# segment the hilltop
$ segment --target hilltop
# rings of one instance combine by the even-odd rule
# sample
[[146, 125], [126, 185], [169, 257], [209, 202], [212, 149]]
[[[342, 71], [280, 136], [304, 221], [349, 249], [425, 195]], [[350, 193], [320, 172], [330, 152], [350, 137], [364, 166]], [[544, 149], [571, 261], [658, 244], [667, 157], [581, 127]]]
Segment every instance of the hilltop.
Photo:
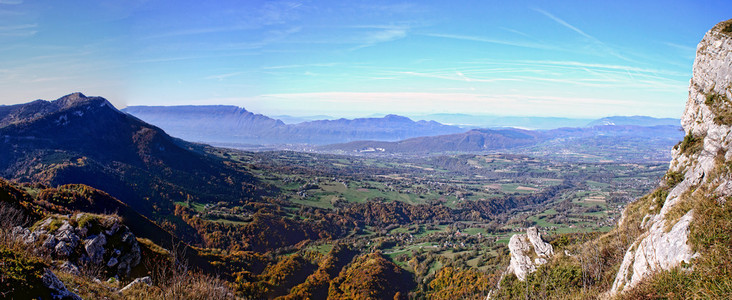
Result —
[[105, 99], [100, 97], [87, 97], [80, 93], [74, 93], [52, 101], [40, 100], [25, 104], [2, 107], [0, 113], [0, 177], [20, 182], [40, 183], [55, 186], [67, 184], [85, 184], [104, 191], [123, 202], [139, 213], [153, 219], [173, 213], [175, 201], [255, 201], [259, 195], [266, 192], [248, 172], [232, 168], [220, 158], [205, 153], [204, 146], [191, 143], [171, 137], [161, 130], [115, 108]]

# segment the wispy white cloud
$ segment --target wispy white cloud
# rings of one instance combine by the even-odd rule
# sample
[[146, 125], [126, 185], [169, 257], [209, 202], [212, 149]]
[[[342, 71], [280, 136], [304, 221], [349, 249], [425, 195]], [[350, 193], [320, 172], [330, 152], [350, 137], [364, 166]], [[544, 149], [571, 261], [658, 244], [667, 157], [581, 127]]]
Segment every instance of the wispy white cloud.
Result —
[[564, 27], [565, 27], [575, 32], [581, 36], [591, 41], [601, 50], [606, 53], [610, 55], [621, 59], [627, 61], [635, 61], [623, 55], [597, 38], [576, 27], [562, 19], [544, 10], [537, 8], [533, 8], [533, 10], [545, 16]]
[[21, 4], [25, 1], [21, 0], [0, 0], [0, 4], [11, 5], [16, 5]]
[[[668, 42], [664, 42], [663, 44], [671, 48], [677, 49], [680, 53], [681, 54], [680, 56], [685, 58], [688, 59], [694, 59], [694, 58], [696, 54], [696, 48], [692, 46], [686, 45], [682, 45], [674, 43]], [[685, 66], [687, 65], [685, 64], [681, 64]]]
[[451, 39], [471, 41], [489, 43], [511, 46], [529, 48], [547, 50], [558, 50], [559, 48], [551, 45], [528, 42], [514, 41], [495, 39], [473, 36], [460, 35], [450, 34], [429, 33], [423, 35], [427, 36]]
[[202, 27], [200, 28], [190, 28], [177, 30], [166, 32], [158, 33], [142, 37], [142, 39], [157, 39], [170, 37], [174, 37], [196, 35], [235, 31], [250, 29], [252, 28], [248, 26], [234, 25], [231, 26]]
[[254, 41], [238, 42], [231, 43], [225, 44], [220, 47], [223, 50], [247, 50], [258, 49], [263, 48], [269, 45], [280, 41], [292, 35], [301, 31], [303, 27], [290, 27], [290, 28], [266, 31], [263, 38]]
[[261, 68], [263, 69], [288, 69], [299, 68], [320, 67], [331, 67], [339, 65], [339, 63], [315, 63], [311, 64], [301, 64], [287, 65], [267, 66]]
[[691, 46], [686, 45], [682, 45], [674, 43], [668, 42], [666, 42], [662, 43], [670, 47], [681, 50], [686, 52], [690, 52], [692, 53], [696, 51], [696, 48]]
[[578, 28], [574, 26], [546, 11], [538, 8], [534, 8], [532, 9], [544, 15], [558, 23], [563, 26], [574, 31], [579, 34], [589, 39], [594, 40], [600, 42], [596, 38], [586, 33]]
[[221, 81], [227, 78], [234, 77], [242, 74], [245, 72], [230, 72], [232, 73], [228, 73], [212, 75], [204, 77], [204, 79], [209, 80], [217, 80]]
[[513, 33], [527, 38], [532, 38], [531, 36], [523, 32], [510, 28], [502, 27], [498, 27], [501, 29], [505, 31]]
[[688, 74], [679, 72], [664, 70], [643, 68], [623, 65], [616, 65], [592, 63], [586, 63], [574, 61], [563, 61], [541, 60], [528, 60], [519, 62], [534, 65], [549, 65], [569, 67], [576, 68], [589, 68], [604, 69], [628, 71], [645, 73], [662, 74], [674, 76], [687, 76]]
[[463, 73], [459, 71], [455, 71], [451, 73], [443, 74], [445, 73], [427, 73], [423, 72], [403, 71], [398, 72], [392, 72], [395, 74], [399, 74], [420, 77], [440, 79], [450, 80], [454, 81], [475, 82], [482, 82], [486, 83], [488, 82], [511, 81], [517, 81], [520, 79], [510, 78], [471, 78], [467, 76]]
[[29, 82], [34, 83], [39, 83], [57, 81], [61, 81], [70, 79], [69, 76], [57, 76], [55, 77], [40, 77], [34, 78], [29, 80]]
[[262, 8], [258, 11], [257, 23], [264, 25], [284, 24], [293, 19], [296, 18], [297, 10], [304, 6], [301, 2], [291, 1], [272, 1], [270, 2], [266, 2]]
[[22, 37], [35, 35], [37, 32], [38, 24], [21, 24], [19, 25], [14, 25], [0, 26], [0, 36], [13, 36]]
[[24, 12], [11, 10], [0, 9], [0, 16], [18, 16], [25, 15], [25, 13]]
[[361, 8], [368, 11], [374, 11], [389, 14], [412, 14], [416, 12], [422, 12], [427, 9], [414, 3], [392, 3], [390, 4], [364, 5]]
[[168, 29], [157, 31], [153, 30], [153, 33], [143, 36], [142, 39], [154, 39], [197, 35], [252, 30], [263, 30], [269, 28], [274, 28], [281, 26], [292, 25], [292, 21], [297, 19], [303, 4], [295, 1], [269, 1], [262, 3], [260, 7], [255, 5], [247, 6], [246, 10], [236, 12], [226, 11], [215, 16], [215, 22], [208, 21], [203, 24], [191, 24], [188, 22], [177, 23], [177, 28]]
[[378, 28], [378, 30], [368, 32], [363, 36], [359, 40], [360, 45], [352, 48], [349, 50], [355, 50], [376, 45], [376, 44], [388, 42], [400, 39], [406, 37], [409, 29], [408, 27], [384, 27], [382, 28]]

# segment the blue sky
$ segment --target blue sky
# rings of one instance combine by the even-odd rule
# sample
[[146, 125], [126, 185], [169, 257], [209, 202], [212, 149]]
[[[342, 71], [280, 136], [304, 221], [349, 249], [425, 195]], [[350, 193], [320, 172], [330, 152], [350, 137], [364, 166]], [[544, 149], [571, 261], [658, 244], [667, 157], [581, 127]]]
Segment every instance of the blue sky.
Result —
[[130, 105], [231, 104], [264, 114], [364, 116], [380, 112], [413, 115], [433, 113], [456, 113], [527, 116], [600, 117], [610, 115], [649, 115], [659, 117], [680, 117], [685, 103], [696, 45], [712, 25], [732, 17], [731, 1], [367, 1], [42, 1], [0, 0], [0, 104], [24, 103], [35, 99], [54, 99], [74, 91], [103, 96], [119, 107]]

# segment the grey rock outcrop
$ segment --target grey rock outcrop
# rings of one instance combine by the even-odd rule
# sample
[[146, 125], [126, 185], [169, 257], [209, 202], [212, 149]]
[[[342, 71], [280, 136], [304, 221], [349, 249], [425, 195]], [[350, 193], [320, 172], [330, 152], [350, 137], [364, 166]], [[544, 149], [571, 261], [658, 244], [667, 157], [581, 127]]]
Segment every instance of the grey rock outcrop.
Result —
[[694, 219], [694, 210], [687, 210], [682, 218], [674, 219], [668, 213], [675, 209], [679, 210], [681, 201], [687, 201], [697, 193], [702, 193], [702, 197], [711, 197], [720, 201], [732, 194], [732, 178], [729, 174], [719, 171], [718, 164], [732, 161], [732, 123], [732, 115], [728, 115], [732, 110], [732, 36], [722, 29], [732, 25], [732, 19], [717, 25], [706, 34], [698, 46], [689, 88], [689, 96], [681, 122], [688, 138], [684, 143], [691, 144], [694, 140], [701, 141], [696, 150], [683, 149], [683, 145], [673, 148], [669, 171], [682, 174], [684, 179], [671, 189], [660, 210], [655, 214], [649, 214], [644, 217], [643, 227], [645, 230], [626, 253], [610, 291], [611, 296], [633, 287], [643, 279], [658, 271], [667, 270], [679, 266], [682, 262], [689, 263], [696, 254], [688, 244], [689, 228]]
[[[126, 277], [141, 260], [141, 251], [135, 235], [115, 217], [109, 216], [90, 215], [81, 213], [74, 216], [52, 216], [36, 224], [33, 231], [20, 227], [13, 228], [13, 234], [20, 240], [29, 245], [39, 245], [39, 249], [48, 253], [54, 258], [64, 262], [59, 269], [75, 274], [79, 272], [78, 266], [93, 264], [103, 266], [111, 276]], [[54, 230], [52, 224], [61, 223], [61, 226]], [[77, 225], [72, 225], [74, 219]]]
[[53, 299], [66, 299], [81, 300], [82, 298], [67, 289], [63, 283], [58, 278], [50, 269], [45, 269], [45, 271], [41, 278], [43, 284], [51, 290]]
[[85, 243], [85, 250], [88, 256], [92, 262], [96, 264], [100, 264], [104, 258], [105, 250], [104, 246], [105, 246], [107, 242], [104, 234], [99, 234], [99, 235], [91, 237], [85, 240], [84, 245]]
[[550, 257], [554, 255], [552, 246], [542, 240], [537, 228], [533, 227], [527, 229], [527, 234], [517, 234], [512, 236], [508, 245], [510, 252], [510, 264], [507, 272], [515, 274], [518, 279], [523, 281], [529, 273], [535, 272], [539, 266], [545, 264]]

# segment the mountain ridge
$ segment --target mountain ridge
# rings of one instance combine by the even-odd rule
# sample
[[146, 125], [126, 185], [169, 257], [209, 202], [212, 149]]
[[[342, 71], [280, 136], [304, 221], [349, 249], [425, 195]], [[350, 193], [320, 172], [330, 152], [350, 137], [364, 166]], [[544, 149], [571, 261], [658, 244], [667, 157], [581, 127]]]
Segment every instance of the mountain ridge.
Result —
[[328, 144], [367, 139], [387, 140], [391, 141], [414, 137], [463, 132], [462, 128], [445, 125], [432, 121], [414, 121], [406, 117], [392, 114], [379, 118], [362, 118], [306, 121], [294, 124], [286, 124], [280, 120], [274, 119], [264, 115], [252, 113], [241, 107], [222, 105], [220, 106], [131, 106], [122, 110], [144, 120], [149, 123], [158, 125], [175, 136], [188, 140], [217, 144]]
[[654, 145], [645, 151], [650, 153], [660, 147], [671, 147], [684, 135], [678, 130], [679, 126], [662, 125], [652, 126], [620, 125], [597, 125], [599, 126], [562, 128], [550, 130], [527, 130], [514, 128], [498, 129], [474, 129], [463, 133], [426, 137], [413, 138], [395, 142], [373, 141], [360, 141], [322, 146], [315, 149], [326, 152], [358, 154], [365, 153], [388, 154], [432, 154], [460, 152], [464, 153], [494, 151], [521, 151], [528, 147], [540, 148], [549, 145], [558, 146], [567, 145], [571, 142], [578, 145], [586, 144], [591, 145], [588, 141], [602, 139], [604, 144], [611, 148], [615, 147], [619, 152], [628, 152], [627, 146], [631, 143]]
[[[227, 167], [220, 159], [204, 153], [202, 146], [171, 137], [161, 129], [120, 111], [102, 97], [87, 97], [80, 93], [74, 93], [52, 101], [40, 101], [0, 108], [0, 119], [13, 121], [3, 121], [0, 126], [0, 176], [15, 180], [47, 183], [53, 186], [71, 183], [83, 183], [105, 191], [129, 204], [149, 217], [154, 213], [153, 203], [172, 209], [172, 202], [188, 194], [202, 196], [202, 190], [223, 198], [238, 198], [225, 195], [234, 184], [227, 183], [227, 176], [237, 179], [237, 185], [248, 186], [238, 195], [245, 199], [253, 197], [249, 193], [255, 189], [250, 185], [254, 180], [251, 175]], [[149, 189], [156, 189], [158, 193], [157, 199], [148, 199], [144, 196]], [[177, 183], [172, 185], [161, 185], [156, 181]], [[204, 180], [194, 182], [189, 178], [200, 178]]]
[[665, 125], [678, 126], [682, 123], [680, 119], [672, 118], [655, 118], [647, 116], [637, 116], [613, 116], [601, 118], [587, 124], [586, 128], [587, 127], [599, 126], [604, 125], [624, 125], [647, 126], [654, 126]]

